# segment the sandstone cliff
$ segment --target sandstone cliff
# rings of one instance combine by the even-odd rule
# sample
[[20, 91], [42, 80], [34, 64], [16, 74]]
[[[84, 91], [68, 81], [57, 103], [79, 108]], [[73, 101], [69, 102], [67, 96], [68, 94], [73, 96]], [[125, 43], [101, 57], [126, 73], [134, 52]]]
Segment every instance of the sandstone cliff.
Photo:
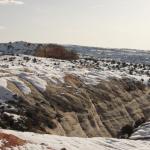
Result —
[[[17, 57], [6, 56], [0, 59], [1, 65], [0, 76], [0, 126], [4, 128], [25, 131], [31, 131], [36, 132], [70, 136], [87, 137], [103, 136], [110, 137], [116, 137], [120, 129], [126, 125], [132, 124], [139, 119], [142, 118], [148, 119], [150, 111], [150, 88], [142, 83], [142, 82], [126, 76], [116, 77], [110, 71], [106, 72], [99, 69], [94, 70], [92, 65], [92, 70], [87, 66], [80, 65], [77, 63], [73, 63], [66, 61], [54, 61], [50, 59], [43, 59], [31, 57], [27, 59], [25, 56]], [[59, 62], [59, 68], [57, 67]], [[63, 66], [61, 70], [59, 69]], [[5, 62], [5, 65], [2, 63]]]
[[[102, 136], [115, 137], [120, 129], [127, 124], [131, 124], [135, 121], [143, 117], [147, 118], [150, 111], [150, 96], [149, 94], [150, 90], [143, 85], [139, 82], [135, 82], [129, 79], [112, 79], [109, 81], [103, 81], [99, 84], [95, 86], [89, 85], [88, 86], [84, 84], [74, 76], [70, 75], [65, 77], [65, 83], [57, 85], [48, 84], [46, 91], [41, 93], [34, 86], [29, 83], [27, 83], [32, 90], [32, 94], [27, 95], [29, 96], [24, 96], [20, 91], [13, 83], [9, 82], [9, 88], [13, 90], [17, 94], [16, 98], [18, 101], [14, 102], [8, 100], [8, 107], [13, 105], [14, 109], [3, 108], [3, 111], [1, 115], [1, 123], [2, 127], [6, 128], [39, 132], [62, 135], [72, 136], [89, 137]], [[15, 113], [24, 117], [19, 121], [13, 122], [12, 118], [5, 112], [11, 113]]]

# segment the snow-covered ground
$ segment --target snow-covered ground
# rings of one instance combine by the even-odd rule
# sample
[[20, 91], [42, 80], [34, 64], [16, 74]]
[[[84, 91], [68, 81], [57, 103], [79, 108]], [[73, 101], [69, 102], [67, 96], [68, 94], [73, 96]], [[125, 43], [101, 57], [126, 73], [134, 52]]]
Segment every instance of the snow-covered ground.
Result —
[[[4, 130], [2, 129], [1, 128], [0, 133], [5, 133], [14, 135], [19, 138], [24, 140], [28, 142], [25, 145], [16, 147], [11, 149], [12, 150], [63, 150], [64, 147], [66, 150], [149, 150], [150, 148], [150, 143], [149, 141], [135, 140], [120, 139], [106, 138], [97, 137], [93, 138], [84, 138], [70, 137], [66, 137], [54, 135], [38, 134], [26, 132], [20, 132], [8, 130]], [[6, 139], [0, 139], [0, 146], [2, 146], [6, 141]]]
[[118, 63], [106, 60], [98, 60], [84, 59], [80, 59], [75, 61], [57, 60], [59, 59], [43, 58], [23, 55], [15, 56], [7, 55], [0, 56], [0, 101], [4, 101], [13, 100], [14, 93], [7, 87], [8, 82], [11, 82], [16, 85], [16, 87], [26, 95], [30, 94], [32, 92], [27, 82], [31, 83], [38, 91], [43, 92], [47, 89], [48, 82], [54, 84], [64, 84], [64, 77], [69, 74], [73, 75], [77, 77], [86, 84], [96, 85], [103, 80], [108, 80], [112, 78], [131, 78], [142, 82], [147, 85], [150, 85], [150, 70], [149, 66], [143, 66], [139, 65], [139, 66], [132, 64], [123, 64], [120, 62]]
[[56, 60], [57, 59], [46, 58], [42, 58], [30, 56], [21, 55], [19, 56], [13, 56], [3, 55], [5, 56], [0, 56], [0, 78], [5, 84], [0, 85], [6, 88], [6, 81], [11, 81], [15, 83], [23, 92], [23, 93], [28, 94], [31, 92], [29, 88], [22, 80], [25, 80], [29, 82], [35, 86], [38, 90], [42, 92], [46, 90], [47, 82], [48, 81], [55, 83], [53, 84], [64, 83], [64, 79], [65, 75], [69, 74], [74, 75], [81, 79], [85, 84], [90, 84], [94, 85], [98, 84], [101, 80], [109, 80], [109, 79], [114, 77], [118, 78], [122, 78], [126, 77], [141, 81], [146, 84], [150, 83], [149, 82], [150, 74], [150, 70], [149, 66], [144, 66], [144, 69], [140, 66], [136, 66], [136, 67], [132, 64], [126, 64], [126, 66], [122, 66], [124, 65], [120, 63], [119, 64], [114, 64], [113, 65], [111, 61], [107, 61], [95, 60], [90, 60], [82, 59], [74, 61]]
[[71, 45], [67, 45], [66, 47], [71, 50], [73, 50], [79, 53], [84, 56], [92, 56], [90, 57], [105, 59], [103, 58], [112, 59], [118, 61], [120, 61], [119, 60], [123, 62], [138, 63], [150, 64], [150, 51], [141, 50], [133, 49], [128, 49], [124, 48], [122, 49], [112, 48], [108, 48], [92, 47], [83, 46]]

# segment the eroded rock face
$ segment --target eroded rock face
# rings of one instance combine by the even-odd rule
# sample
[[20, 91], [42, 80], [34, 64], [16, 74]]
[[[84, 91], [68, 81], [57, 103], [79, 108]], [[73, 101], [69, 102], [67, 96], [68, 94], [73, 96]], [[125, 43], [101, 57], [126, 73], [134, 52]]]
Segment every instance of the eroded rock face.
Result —
[[[11, 129], [27, 131], [32, 131], [36, 132], [53, 134], [70, 136], [87, 137], [103, 136], [110, 137], [116, 137], [120, 129], [124, 126], [128, 124], [130, 125], [142, 117], [148, 119], [148, 115], [150, 111], [150, 89], [142, 84], [141, 82], [130, 80], [132, 79], [110, 79], [106, 81], [102, 81], [97, 85], [86, 85], [80, 80], [76, 77], [72, 75], [66, 75], [64, 78], [65, 83], [57, 84], [52, 84], [47, 81], [47, 87], [46, 91], [42, 92], [37, 89], [31, 84], [27, 83], [32, 91], [30, 95], [23, 95], [21, 91], [12, 83], [9, 84], [9, 88], [13, 88], [14, 92], [16, 93], [15, 97], [16, 101], [11, 102], [7, 102], [7, 107], [3, 107], [3, 111], [1, 108], [1, 115], [0, 126]], [[12, 119], [12, 116], [7, 114], [6, 112], [10, 113], [14, 113], [22, 117], [16, 119]], [[8, 106], [15, 108], [13, 109], [9, 109]]]

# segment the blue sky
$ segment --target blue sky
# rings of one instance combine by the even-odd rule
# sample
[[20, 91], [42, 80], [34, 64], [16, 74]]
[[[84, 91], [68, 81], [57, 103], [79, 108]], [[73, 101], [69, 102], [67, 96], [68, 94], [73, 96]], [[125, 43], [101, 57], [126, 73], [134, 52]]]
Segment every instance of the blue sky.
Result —
[[11, 41], [22, 40], [32, 42], [49, 42], [67, 44], [76, 44], [94, 46], [108, 47], [129, 48], [150, 49], [150, 0], [0, 0], [0, 42], [6, 42]]

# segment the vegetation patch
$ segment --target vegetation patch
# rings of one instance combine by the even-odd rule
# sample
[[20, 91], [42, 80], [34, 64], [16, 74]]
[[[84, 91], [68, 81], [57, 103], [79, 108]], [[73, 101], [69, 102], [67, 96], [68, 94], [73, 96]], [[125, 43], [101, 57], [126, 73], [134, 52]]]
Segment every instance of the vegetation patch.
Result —
[[79, 59], [79, 58], [78, 54], [74, 51], [70, 51], [68, 50], [64, 47], [60, 45], [54, 44], [48, 44], [50, 45], [40, 46], [42, 45], [38, 46], [38, 47], [35, 52], [35, 56], [41, 57], [52, 58], [58, 59], [69, 60], [74, 60]]

